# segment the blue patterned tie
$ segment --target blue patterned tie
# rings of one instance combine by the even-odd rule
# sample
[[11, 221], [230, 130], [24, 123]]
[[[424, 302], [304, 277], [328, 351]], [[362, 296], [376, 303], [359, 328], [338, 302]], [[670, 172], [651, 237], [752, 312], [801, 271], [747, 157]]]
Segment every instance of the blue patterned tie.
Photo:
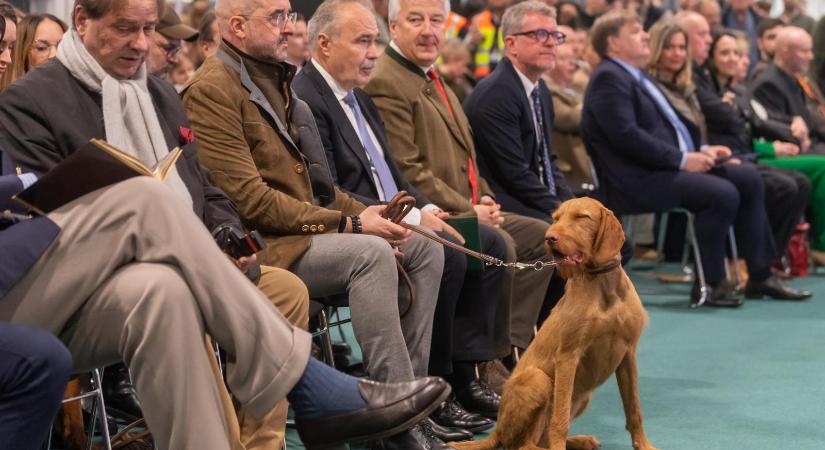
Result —
[[378, 176], [384, 195], [384, 199], [389, 202], [398, 191], [398, 189], [383, 155], [379, 150], [376, 143], [371, 138], [367, 128], [367, 124], [352, 90], [346, 94], [343, 100], [350, 107], [354, 114], [358, 130], [357, 131], [362, 144], [366, 151], [371, 164], [372, 168]]
[[537, 134], [540, 145], [540, 163], [543, 170], [544, 178], [544, 183], [546, 184], [551, 195], [556, 195], [556, 191], [551, 164], [549, 146], [544, 126], [543, 111], [539, 91], [537, 86], [531, 93], [534, 111], [538, 128]]

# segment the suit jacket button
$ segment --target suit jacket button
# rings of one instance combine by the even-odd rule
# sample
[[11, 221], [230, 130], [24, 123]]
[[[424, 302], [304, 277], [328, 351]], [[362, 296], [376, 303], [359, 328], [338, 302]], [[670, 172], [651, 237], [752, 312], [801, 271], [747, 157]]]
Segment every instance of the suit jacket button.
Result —
[[311, 225], [310, 227], [310, 231], [314, 233], [316, 233], [318, 230], [318, 226], [316, 225]]
[[294, 167], [295, 172], [299, 174], [303, 173], [304, 169], [303, 165], [301, 164], [296, 164]]
[[310, 228], [308, 225], [304, 225], [301, 227], [301, 231], [304, 232], [308, 232]]
[[319, 225], [318, 226], [318, 231], [320, 232], [324, 232], [325, 230], [325, 225], [321, 224]]

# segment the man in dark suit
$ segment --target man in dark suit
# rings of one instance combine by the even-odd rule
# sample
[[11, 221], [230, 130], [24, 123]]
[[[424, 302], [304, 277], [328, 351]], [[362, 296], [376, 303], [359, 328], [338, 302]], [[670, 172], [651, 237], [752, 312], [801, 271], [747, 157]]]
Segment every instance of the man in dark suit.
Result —
[[[472, 129], [481, 174], [487, 180], [503, 210], [549, 222], [552, 214], [561, 202], [574, 197], [564, 176], [555, 162], [551, 140], [554, 115], [551, 95], [541, 76], [555, 65], [555, 49], [564, 37], [557, 29], [554, 10], [546, 5], [538, 2], [524, 2], [509, 8], [502, 19], [502, 31], [504, 38], [506, 55], [489, 76], [482, 80], [463, 105]], [[541, 324], [564, 291], [564, 283], [558, 274], [554, 274], [537, 322]]]
[[[295, 78], [292, 86], [299, 98], [306, 102], [312, 111], [327, 154], [332, 175], [340, 189], [367, 205], [380, 204], [390, 200], [399, 189], [406, 191], [415, 197], [417, 206], [404, 221], [438, 231], [439, 236], [460, 244], [464, 239], [440, 218], [448, 216], [402, 177], [389, 153], [383, 124], [371, 99], [361, 88], [368, 82], [378, 52], [374, 44], [379, 30], [370, 11], [360, 3], [353, 1], [326, 2], [315, 13], [309, 27], [312, 58]], [[504, 268], [488, 268], [483, 271], [468, 270], [466, 255], [445, 246], [445, 268], [435, 314], [428, 374], [445, 377], [461, 396], [470, 384], [481, 382], [475, 378], [475, 364], [495, 359], [492, 334]], [[465, 440], [473, 435], [444, 429], [441, 425], [479, 431], [492, 425], [491, 420], [464, 412], [459, 404], [443, 406], [425, 426], [432, 428], [436, 436], [443, 440]], [[505, 242], [494, 229], [481, 225], [480, 233], [482, 251], [503, 259], [505, 255]], [[487, 410], [490, 415], [495, 415], [497, 398], [474, 398], [470, 394], [466, 408], [471, 411]], [[354, 44], [362, 39], [366, 41], [365, 45]]]
[[506, 56], [491, 74], [481, 81], [464, 103], [464, 108], [473, 130], [480, 172], [490, 184], [503, 210], [547, 221], [560, 203], [574, 197], [564, 177], [554, 162], [551, 139], [554, 116], [551, 95], [540, 75], [551, 69], [555, 62], [555, 47], [565, 38], [556, 30], [555, 13], [551, 7], [522, 3], [508, 9], [501, 24], [505, 38]]
[[[600, 193], [606, 204], [619, 214], [662, 211], [677, 207], [686, 208], [696, 215], [696, 228], [706, 280], [712, 286], [708, 305], [734, 307], [743, 303], [734, 294], [733, 287], [724, 282], [725, 241], [728, 227], [733, 224], [750, 274], [746, 292], [747, 297], [804, 298], [810, 295], [787, 288], [771, 272], [770, 266], [777, 258], [764, 205], [763, 186], [756, 169], [737, 160], [724, 161], [731, 151], [717, 147], [709, 147], [699, 152], [696, 143], [700, 141], [698, 130], [676, 112], [656, 86], [640, 69], [649, 56], [647, 37], [637, 17], [626, 12], [616, 11], [601, 17], [590, 31], [594, 48], [603, 59], [592, 75], [586, 94], [581, 131], [600, 178]], [[695, 288], [691, 300], [698, 301], [699, 290]]]
[[775, 44], [774, 63], [755, 78], [751, 86], [752, 96], [774, 115], [792, 117], [791, 132], [798, 141], [803, 152], [825, 154], [825, 128], [820, 125], [825, 119], [820, 111], [809, 109], [805, 91], [799, 81], [799, 77], [806, 77], [813, 57], [811, 36], [803, 29], [796, 27], [784, 27], [780, 31]]

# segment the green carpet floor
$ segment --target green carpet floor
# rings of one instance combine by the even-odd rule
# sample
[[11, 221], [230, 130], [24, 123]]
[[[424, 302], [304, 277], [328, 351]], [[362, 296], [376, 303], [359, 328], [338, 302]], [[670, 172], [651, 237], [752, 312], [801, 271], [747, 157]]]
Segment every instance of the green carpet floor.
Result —
[[[650, 316], [649, 325], [641, 340], [639, 352], [639, 383], [645, 428], [652, 443], [661, 450], [825, 450], [825, 272], [791, 281], [790, 286], [815, 291], [814, 299], [802, 302], [786, 302], [767, 300], [752, 300], [736, 310], [704, 308], [689, 310], [686, 306], [688, 285], [663, 285], [651, 279], [648, 272], [633, 269], [631, 275]], [[624, 427], [624, 414], [615, 381], [609, 380], [597, 392], [588, 410], [571, 426], [571, 434], [593, 434], [602, 442], [602, 449], [631, 449], [630, 438]], [[290, 430], [287, 441], [289, 449], [302, 449], [296, 434]], [[669, 295], [651, 294], [651, 290], [667, 290]]]

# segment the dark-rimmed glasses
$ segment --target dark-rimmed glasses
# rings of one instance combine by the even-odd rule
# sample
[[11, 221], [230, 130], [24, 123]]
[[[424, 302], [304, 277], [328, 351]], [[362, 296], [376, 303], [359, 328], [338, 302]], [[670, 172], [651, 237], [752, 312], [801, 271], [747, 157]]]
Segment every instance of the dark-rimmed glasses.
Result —
[[566, 39], [566, 35], [559, 31], [552, 31], [544, 29], [534, 29], [536, 30], [525, 31], [517, 33], [513, 33], [512, 36], [527, 36], [532, 38], [538, 42], [542, 44], [546, 44], [548, 40], [552, 37], [557, 45], [563, 44]]
[[243, 17], [250, 18], [254, 18], [265, 19], [272, 25], [278, 29], [283, 29], [288, 21], [290, 23], [294, 25], [297, 21], [298, 12], [276, 12], [271, 15], [267, 16], [253, 15], [240, 15]]

